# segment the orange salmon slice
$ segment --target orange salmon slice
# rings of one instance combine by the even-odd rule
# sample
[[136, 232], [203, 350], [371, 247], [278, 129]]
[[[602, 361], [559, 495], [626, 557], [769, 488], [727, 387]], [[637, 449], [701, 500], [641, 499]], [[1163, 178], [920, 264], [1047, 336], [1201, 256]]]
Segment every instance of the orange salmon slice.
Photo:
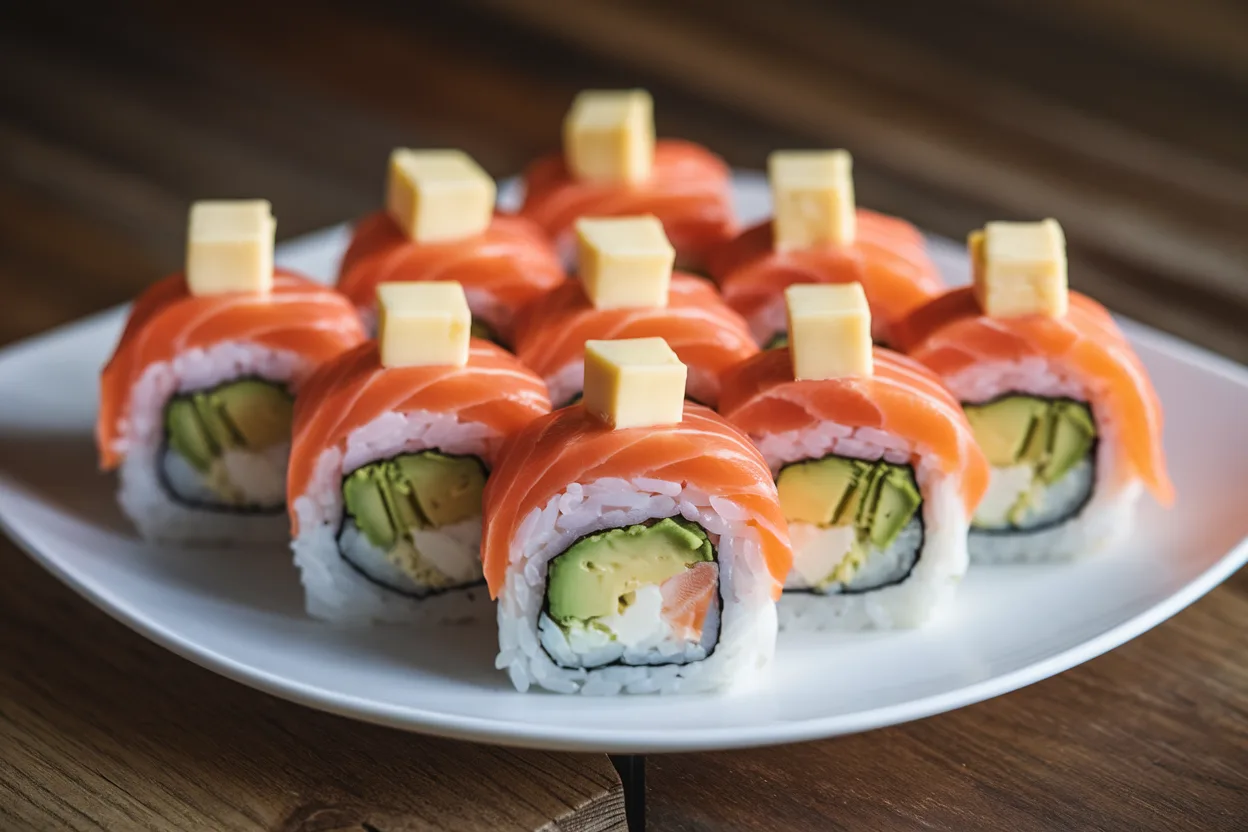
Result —
[[705, 619], [716, 592], [718, 581], [718, 565], [711, 562], [700, 562], [691, 568], [664, 581], [660, 587], [662, 598], [661, 617], [678, 636], [693, 641], [701, 640]]

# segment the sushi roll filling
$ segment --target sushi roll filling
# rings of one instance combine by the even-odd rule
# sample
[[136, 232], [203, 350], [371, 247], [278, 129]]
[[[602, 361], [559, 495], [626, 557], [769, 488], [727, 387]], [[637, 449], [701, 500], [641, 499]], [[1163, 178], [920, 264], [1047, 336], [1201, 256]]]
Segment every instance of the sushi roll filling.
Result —
[[831, 594], [864, 592], [903, 582], [914, 568], [924, 544], [921, 496], [912, 466], [829, 455], [818, 459], [800, 461], [782, 467], [777, 476], [777, 488], [789, 527], [794, 551], [794, 567], [786, 582], [785, 591]]
[[972, 522], [972, 533], [1005, 534], [1037, 531], [1059, 525], [1077, 516], [1090, 501], [1096, 477], [1097, 427], [1089, 404], [1066, 398], [1050, 399], [1011, 392], [983, 403], [963, 405], [971, 426], [992, 468], [989, 489]]
[[193, 508], [240, 512], [273, 513], [282, 511], [285, 499], [285, 473], [290, 447], [293, 396], [283, 384], [258, 378], [239, 378], [212, 388], [174, 395], [164, 407], [164, 443], [160, 457], [160, 482], [174, 499]]
[[722, 604], [716, 548], [705, 529], [697, 523], [676, 516], [593, 533], [583, 536], [549, 562], [544, 603], [538, 618], [538, 636], [543, 649], [552, 661], [563, 668], [592, 668], [615, 664], [636, 666], [681, 665], [703, 660], [714, 650], [718, 637]]
[[481, 536], [481, 499], [487, 472], [483, 462], [475, 456], [446, 454], [435, 449], [396, 456], [362, 466], [343, 477], [342, 493], [345, 510], [337, 547], [343, 559], [365, 578], [392, 591], [419, 598], [482, 582], [482, 572], [478, 554]]
[[470, 331], [471, 337], [486, 340], [496, 344], [506, 349], [510, 349], [508, 345], [504, 342], [491, 325], [478, 316], [473, 316], [471, 320]]

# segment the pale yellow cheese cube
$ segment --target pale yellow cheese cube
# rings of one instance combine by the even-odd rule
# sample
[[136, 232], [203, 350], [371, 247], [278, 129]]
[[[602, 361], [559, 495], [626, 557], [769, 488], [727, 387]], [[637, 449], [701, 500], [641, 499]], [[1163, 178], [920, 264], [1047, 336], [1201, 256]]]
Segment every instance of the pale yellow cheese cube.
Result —
[[438, 243], [465, 239], [481, 234], [489, 227], [494, 211], [496, 192], [495, 181], [470, 157], [460, 150], [416, 150], [399, 148], [393, 151], [390, 158], [386, 203], [387, 211], [406, 236], [418, 243]]
[[666, 307], [675, 252], [659, 220], [654, 215], [622, 218], [582, 218], [576, 222], [579, 275], [584, 290], [596, 308], [603, 309], [630, 307]]
[[861, 283], [840, 284], [793, 284], [785, 290], [791, 359], [795, 380], [814, 380], [873, 375], [873, 365], [870, 310]]
[[974, 294], [983, 312], [991, 317], [1010, 317], [1037, 314], [1060, 317], [1065, 315], [1068, 305], [1067, 265], [1064, 234], [1056, 220], [1048, 219], [1039, 222], [1026, 223], [990, 222], [983, 230], [970, 233], [968, 242], [972, 263]]
[[811, 151], [773, 151], [768, 160], [769, 177], [773, 198], [773, 247], [780, 252], [824, 246], [843, 246], [853, 244], [856, 234], [856, 210], [852, 174], [852, 158], [845, 150]]
[[642, 338], [609, 341], [593, 340], [585, 342], [583, 403], [587, 410], [617, 429], [678, 423], [682, 420], [687, 372], [686, 367], [662, 338]]
[[464, 366], [468, 360], [471, 325], [471, 314], [461, 284], [451, 281], [381, 283], [377, 290], [378, 312], [378, 336], [381, 364], [386, 367], [442, 365]]
[[645, 181], [650, 177], [653, 163], [655, 138], [652, 97], [645, 90], [591, 91], [578, 94], [564, 122], [564, 150], [567, 167], [574, 177], [591, 181], [629, 183]]
[[188, 240], [185, 271], [189, 291], [195, 295], [210, 295], [233, 292], [268, 293], [272, 288], [275, 224], [268, 200], [215, 200], [194, 202], [189, 213]]

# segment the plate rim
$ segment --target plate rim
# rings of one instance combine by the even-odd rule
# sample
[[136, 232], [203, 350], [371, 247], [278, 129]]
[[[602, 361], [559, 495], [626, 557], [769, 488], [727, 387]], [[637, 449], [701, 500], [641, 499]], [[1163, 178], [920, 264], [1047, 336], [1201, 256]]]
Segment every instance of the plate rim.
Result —
[[[1166, 621], [1214, 589], [1248, 561], [1248, 537], [1242, 540], [1177, 592], [1100, 635], [1008, 673], [928, 697], [850, 714], [742, 727], [689, 728], [673, 738], [669, 729], [628, 730], [627, 738], [620, 737], [619, 729], [565, 728], [447, 714], [410, 706], [386, 706], [298, 682], [240, 662], [191, 642], [147, 618], [142, 611], [113, 597], [107, 590], [83, 579], [43, 552], [13, 526], [0, 501], [0, 528], [22, 551], [92, 605], [145, 638], [207, 670], [279, 698], [311, 708], [378, 725], [446, 738], [553, 751], [652, 754], [741, 749], [831, 738], [909, 722], [986, 701], [1056, 675], [1106, 653]], [[711, 701], [717, 695], [700, 695]]]
[[[1248, 536], [1241, 540], [1173, 594], [1106, 631], [1045, 658], [988, 679], [918, 699], [854, 713], [766, 723], [761, 725], [691, 728], [674, 735], [670, 729], [598, 729], [449, 714], [409, 705], [386, 705], [296, 681], [238, 661], [186, 639], [149, 618], [142, 610], [118, 598], [97, 582], [85, 579], [29, 540], [9, 517], [6, 501], [0, 499], [0, 528], [21, 551], [98, 609], [150, 641], [214, 673], [285, 700], [360, 721], [447, 738], [545, 750], [604, 753], [675, 753], [748, 748], [829, 738], [913, 721], [981, 702], [1041, 681], [1099, 656], [1156, 627], [1207, 594], [1248, 562]], [[1161, 351], [1197, 365], [1230, 383], [1248, 387], [1248, 367], [1154, 327], [1115, 315], [1128, 333]], [[120, 304], [0, 348], [0, 366], [64, 337], [122, 315], [128, 304]], [[342, 224], [296, 237], [279, 248], [291, 249], [341, 232]], [[0, 473], [0, 480], [18, 492], [24, 486]], [[701, 695], [712, 702], [718, 695]]]

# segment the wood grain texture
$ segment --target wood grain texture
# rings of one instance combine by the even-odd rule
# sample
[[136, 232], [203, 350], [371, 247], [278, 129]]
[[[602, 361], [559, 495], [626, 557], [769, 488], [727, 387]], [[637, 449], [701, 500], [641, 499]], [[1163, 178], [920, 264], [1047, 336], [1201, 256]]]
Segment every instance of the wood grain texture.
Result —
[[[470, 4], [313, 0], [299, 4], [134, 0], [100, 8], [57, 2], [35, 4], [0, 29], [0, 339], [3, 343], [122, 301], [180, 262], [186, 207], [195, 197], [263, 195], [273, 200], [283, 239], [351, 217], [378, 203], [385, 155], [395, 144], [462, 145], [501, 177], [558, 143], [560, 115], [581, 86], [647, 85], [656, 95], [661, 132], [707, 143], [735, 164], [758, 168], [773, 147], [843, 144], [855, 151], [858, 198], [955, 238], [990, 218], [1055, 214], [1068, 226], [1073, 282], [1117, 310], [1247, 360], [1248, 34], [1242, 5], [1226, 0], [1188, 0], [1181, 15], [1159, 0], [988, 0], [825, 2], [819, 0], [618, 2], [486, 0]], [[1191, 609], [1139, 640], [1058, 678], [962, 711], [858, 737], [757, 751], [650, 758], [649, 823], [661, 832], [743, 829], [1244, 830], [1248, 816], [1248, 577], [1241, 573]], [[486, 750], [406, 737], [298, 709], [212, 677], [110, 624], [6, 547], [0, 549], [0, 827], [189, 828], [213, 813], [229, 828], [328, 829], [451, 821], [461, 804], [435, 799], [432, 815], [415, 814], [404, 786], [475, 759], [503, 771], [545, 771], [568, 783], [515, 802], [529, 823], [573, 805], [585, 789], [607, 789], [603, 759]], [[479, 775], [472, 781], [437, 779], [442, 788], [506, 791], [507, 783]], [[618, 822], [613, 803], [592, 803], [580, 816]], [[503, 811], [503, 795], [481, 809]]]
[[[1248, 572], [1241, 572], [1204, 600], [1157, 629], [1088, 664], [1006, 696], [917, 723], [829, 741], [755, 751], [651, 758], [649, 808], [653, 828], [665, 832], [764, 829], [872, 830], [918, 829], [971, 831], [982, 830], [1243, 830], [1248, 812], [1248, 666], [1248, 639], [1241, 628], [1248, 615]], [[690, 794], [715, 795], [713, 800], [690, 800]]]
[[618, 777], [605, 757], [510, 750], [414, 736], [312, 711], [253, 691], [179, 659], [95, 611], [5, 542], [0, 548], [0, 734], [0, 828], [98, 830], [280, 830], [284, 832], [435, 830], [610, 832], [623, 829], [623, 806]]

